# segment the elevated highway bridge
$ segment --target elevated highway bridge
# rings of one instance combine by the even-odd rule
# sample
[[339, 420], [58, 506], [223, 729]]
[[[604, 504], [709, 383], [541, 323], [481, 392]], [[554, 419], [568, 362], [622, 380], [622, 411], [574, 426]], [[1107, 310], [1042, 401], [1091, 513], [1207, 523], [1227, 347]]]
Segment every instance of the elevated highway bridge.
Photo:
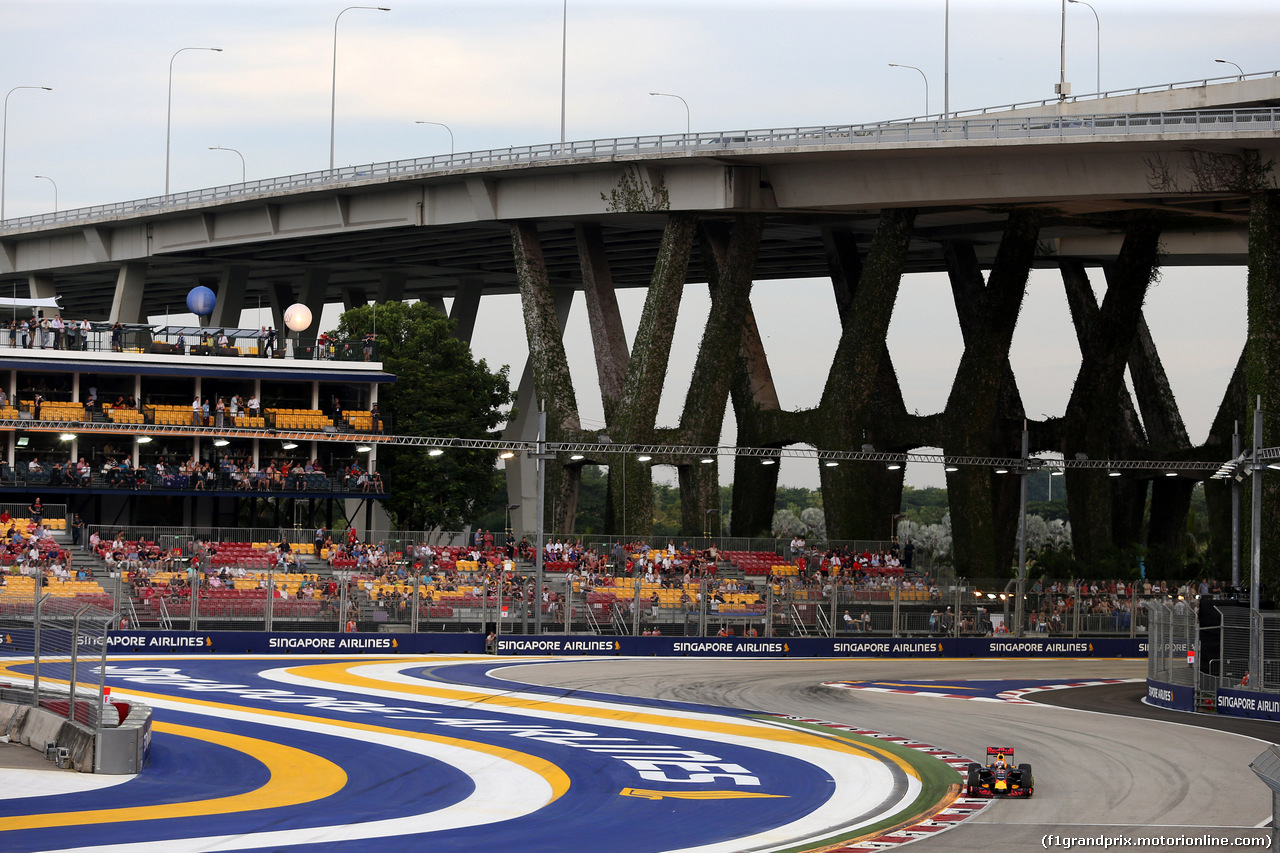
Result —
[[[285, 306], [301, 300], [318, 316], [325, 303], [452, 298], [460, 335], [469, 336], [482, 294], [521, 293], [532, 356], [521, 384], [521, 416], [507, 437], [531, 439], [535, 396], [547, 404], [552, 439], [595, 439], [581, 427], [560, 336], [572, 291], [585, 292], [610, 437], [627, 443], [717, 444], [726, 404], [732, 396], [743, 445], [906, 451], [927, 445], [969, 456], [1016, 455], [1023, 410], [1008, 362], [1008, 346], [1030, 268], [1061, 268], [1085, 360], [1066, 416], [1031, 424], [1032, 448], [1100, 458], [1227, 458], [1230, 439], [1218, 432], [1204, 448], [1190, 445], [1141, 315], [1142, 297], [1158, 265], [1251, 265], [1259, 295], [1279, 306], [1280, 226], [1274, 164], [1280, 151], [1280, 76], [1275, 73], [950, 116], [873, 124], [638, 137], [511, 148], [341, 168], [0, 222], [0, 287], [37, 297], [60, 296], [63, 315], [140, 322], [180, 303], [194, 284], [211, 285], [220, 296], [212, 324], [234, 324], [256, 295], [272, 306], [279, 327]], [[820, 406], [803, 412], [781, 411], [753, 319], [752, 280], [830, 277], [844, 330]], [[967, 346], [946, 412], [924, 416], [907, 414], [883, 343], [899, 282], [905, 273], [948, 272]], [[985, 471], [949, 473], [958, 561], [977, 575], [1008, 565], [1012, 533], [1010, 487]], [[1086, 559], [1136, 539], [1148, 483], [1112, 483], [1081, 470], [1069, 484], [1078, 553]], [[821, 469], [829, 531], [838, 538], [863, 538], [900, 504], [901, 473], [848, 465]], [[654, 421], [682, 289], [690, 280], [712, 283], [713, 305], [681, 424], [665, 430]], [[746, 535], [769, 523], [776, 474], [745, 458], [736, 467], [733, 532]], [[1280, 357], [1255, 346], [1249, 374], [1224, 391], [1223, 424], [1243, 417], [1244, 402], [1280, 382]], [[1191, 483], [1157, 480], [1149, 546], [1172, 543], [1185, 516]], [[700, 531], [718, 466], [677, 459], [689, 532]], [[629, 460], [610, 486], [612, 500], [644, 518], [650, 472]], [[613, 292], [620, 287], [649, 288], [645, 316], [629, 352]], [[572, 525], [578, 466], [566, 459], [553, 478], [561, 531]], [[513, 468], [511, 502], [533, 508], [532, 477]], [[1103, 267], [1109, 287], [1103, 305], [1095, 303], [1086, 269]], [[1270, 324], [1251, 282], [1251, 329]], [[1134, 374], [1135, 400], [1123, 386], [1126, 368]]]

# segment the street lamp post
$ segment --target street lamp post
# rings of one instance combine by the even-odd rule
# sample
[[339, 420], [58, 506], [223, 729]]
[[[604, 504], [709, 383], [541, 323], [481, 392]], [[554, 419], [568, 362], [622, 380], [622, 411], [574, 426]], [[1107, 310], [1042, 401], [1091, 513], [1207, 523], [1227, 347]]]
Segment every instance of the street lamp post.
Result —
[[1095, 48], [1096, 70], [1096, 91], [1100, 94], [1102, 90], [1100, 83], [1100, 19], [1096, 11], [1092, 5], [1084, 0], [1068, 0], [1069, 3], [1083, 5], [1090, 9], [1095, 18]]
[[164, 194], [168, 197], [170, 190], [170, 163], [171, 141], [172, 91], [174, 61], [180, 53], [192, 50], [200, 50], [214, 52], [222, 52], [222, 48], [206, 47], [185, 47], [174, 52], [169, 63], [167, 110], [166, 129], [166, 153]]
[[229, 151], [237, 154], [241, 160], [242, 168], [242, 179], [241, 184], [246, 183], [246, 170], [245, 159], [243, 155], [239, 150], [232, 148], [220, 146], [210, 146], [208, 150], [216, 150]]
[[906, 68], [915, 70], [919, 72], [924, 80], [926, 107], [924, 115], [928, 116], [930, 112], [929, 107], [929, 90], [928, 79], [924, 72], [919, 68], [915, 66], [896, 63], [889, 63], [889, 67], [902, 68]]
[[1025, 605], [1027, 571], [1026, 554], [1026, 518], [1029, 435], [1024, 420], [1021, 442], [1021, 453], [1019, 509], [1018, 560], [1018, 574], [1016, 579], [1015, 620], [1014, 635], [1022, 638], [1024, 631], [1024, 624], [1026, 620]]
[[661, 96], [679, 99], [684, 104], [686, 111], [686, 136], [691, 135], [691, 115], [687, 101], [679, 95], [659, 92], [650, 92], [650, 96]]
[[1233, 65], [1239, 73], [1238, 79], [1243, 80], [1244, 76], [1243, 69], [1237, 63], [1222, 59], [1214, 59], [1215, 63]]
[[9, 97], [16, 91], [23, 89], [29, 89], [51, 91], [51, 87], [41, 86], [18, 86], [9, 90], [4, 99], [3, 117], [0, 121], [0, 157], [0, 221], [5, 218], [4, 208], [5, 196], [5, 178], [7, 162], [7, 109]]
[[451, 146], [450, 149], [451, 159], [455, 152], [455, 147], [454, 136], [449, 126], [441, 122], [421, 120], [415, 120], [415, 124], [424, 125], [432, 125], [444, 128], [449, 134]]
[[58, 190], [56, 182], [50, 177], [42, 175], [35, 175], [34, 178], [48, 180], [53, 185], [54, 197], [54, 213], [57, 213], [58, 209]]
[[566, 144], [566, 121], [567, 103], [566, 99], [567, 85], [567, 0], [563, 0], [562, 7], [562, 71], [560, 128], [561, 132], [561, 152], [563, 152]]
[[1066, 81], [1065, 72], [1066, 42], [1066, 31], [1065, 27], [1066, 19], [1066, 0], [1061, 3], [1061, 22], [1060, 29], [1061, 33], [1060, 52], [1060, 82], [1057, 87], [1057, 92], [1060, 101], [1065, 100], [1068, 94], [1069, 87]]
[[350, 6], [341, 10], [335, 18], [334, 27], [332, 76], [331, 95], [331, 123], [330, 146], [330, 157], [329, 168], [333, 171], [335, 163], [336, 96], [336, 73], [338, 25], [340, 18], [348, 11], [356, 9], [383, 11], [390, 11], [389, 7], [357, 6]]

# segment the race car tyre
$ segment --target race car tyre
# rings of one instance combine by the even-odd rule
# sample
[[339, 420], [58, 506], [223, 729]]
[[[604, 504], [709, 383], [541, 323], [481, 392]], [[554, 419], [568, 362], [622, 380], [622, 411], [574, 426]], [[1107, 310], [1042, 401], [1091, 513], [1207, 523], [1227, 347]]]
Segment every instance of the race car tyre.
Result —
[[1018, 768], [1021, 773], [1023, 786], [1027, 792], [1027, 796], [1033, 795], [1034, 787], [1034, 782], [1031, 764], [1018, 764]]
[[974, 793], [980, 786], [980, 774], [979, 765], [971, 764], [968, 772], [967, 779], [966, 793]]

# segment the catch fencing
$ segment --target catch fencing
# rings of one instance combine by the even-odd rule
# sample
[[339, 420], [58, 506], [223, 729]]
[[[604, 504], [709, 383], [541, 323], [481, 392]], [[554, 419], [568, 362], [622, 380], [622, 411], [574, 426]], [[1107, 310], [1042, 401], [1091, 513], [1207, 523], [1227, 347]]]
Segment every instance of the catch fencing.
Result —
[[1184, 601], [1170, 602], [1151, 598], [1144, 603], [1148, 616], [1149, 645], [1148, 650], [1148, 680], [1166, 684], [1195, 687], [1198, 670], [1194, 665], [1188, 665], [1188, 651], [1197, 648], [1198, 621], [1195, 611]]
[[31, 656], [32, 683], [30, 687], [6, 686], [0, 694], [4, 701], [37, 707], [98, 732], [103, 724], [105, 673], [104, 668], [107, 646], [106, 636], [114, 621], [111, 610], [72, 599], [55, 597], [46, 593], [29, 603], [6, 602], [0, 612], [0, 633], [5, 635], [6, 654], [22, 657]]

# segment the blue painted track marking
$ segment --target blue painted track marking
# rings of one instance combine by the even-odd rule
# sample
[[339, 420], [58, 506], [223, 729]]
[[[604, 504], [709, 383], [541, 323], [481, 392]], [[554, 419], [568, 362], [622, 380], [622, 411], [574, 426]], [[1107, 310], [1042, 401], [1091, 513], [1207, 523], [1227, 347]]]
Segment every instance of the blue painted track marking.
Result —
[[[215, 815], [146, 819], [145, 809], [167, 803], [202, 804], [263, 786], [270, 759], [156, 731], [151, 768], [123, 785], [58, 797], [0, 801], [0, 822], [6, 852], [65, 849], [146, 853], [187, 853], [191, 850], [280, 850], [391, 851], [563, 850], [566, 831], [601, 853], [629, 853], [696, 848], [713, 853], [805, 847], [850, 834], [907, 809], [922, 791], [911, 766], [876, 751], [744, 716], [743, 712], [681, 703], [636, 702], [614, 696], [538, 690], [483, 674], [495, 661], [391, 658], [166, 658], [114, 660], [107, 672], [114, 694], [153, 704], [157, 721], [205, 729], [212, 739], [236, 736], [262, 743], [279, 743], [326, 760], [346, 773], [345, 783], [321, 800]], [[124, 807], [138, 810], [139, 816], [102, 827], [56, 826], [5, 830], [5, 821]]]

